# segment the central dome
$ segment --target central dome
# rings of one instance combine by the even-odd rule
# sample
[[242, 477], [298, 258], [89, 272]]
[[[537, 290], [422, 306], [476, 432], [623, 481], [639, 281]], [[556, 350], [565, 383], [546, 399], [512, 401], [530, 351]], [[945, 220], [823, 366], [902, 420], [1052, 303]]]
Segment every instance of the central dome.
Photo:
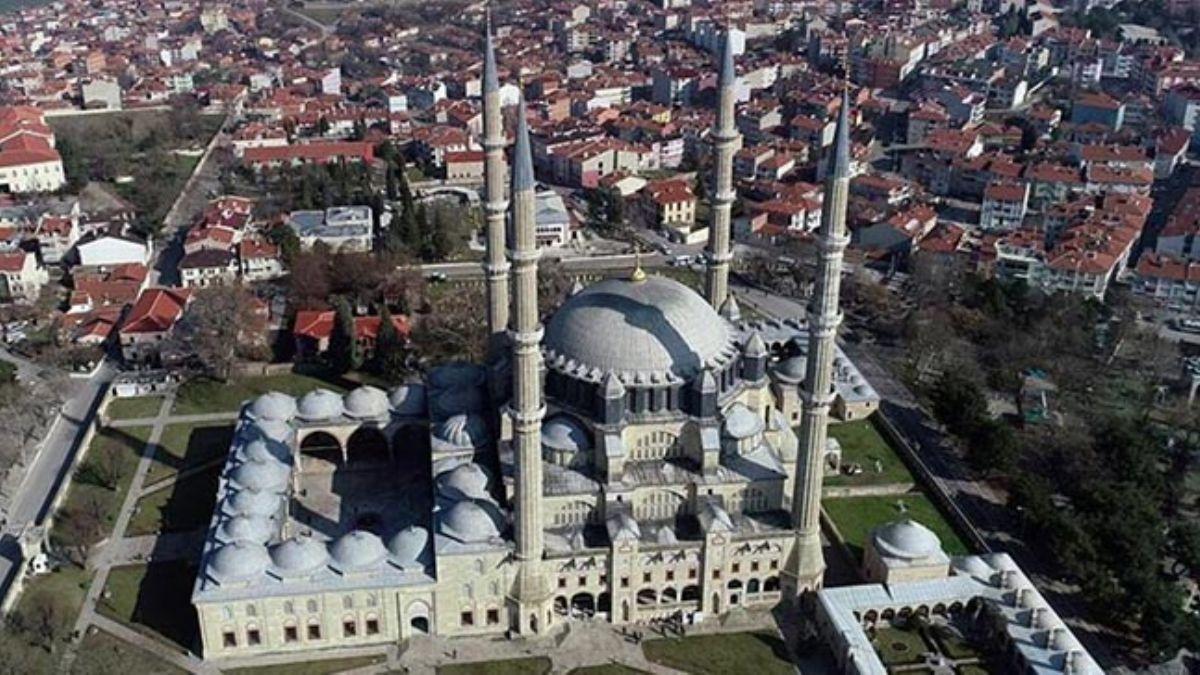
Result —
[[638, 374], [669, 374], [688, 380], [706, 364], [718, 359], [735, 339], [731, 325], [700, 296], [679, 282], [660, 276], [652, 276], [641, 281], [609, 279], [593, 285], [570, 298], [552, 317], [547, 327], [544, 343], [547, 359], [551, 364], [567, 370], [583, 368], [583, 372], [597, 377], [611, 370], [627, 382]]

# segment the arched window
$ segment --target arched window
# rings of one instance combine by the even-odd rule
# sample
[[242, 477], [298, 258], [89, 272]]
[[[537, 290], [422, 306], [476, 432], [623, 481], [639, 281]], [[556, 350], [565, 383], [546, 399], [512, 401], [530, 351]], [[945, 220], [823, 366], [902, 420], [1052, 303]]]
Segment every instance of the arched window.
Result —
[[354, 608], [354, 602], [353, 597], [349, 595], [345, 595], [342, 600], [343, 608], [348, 610]]
[[314, 613], [318, 611], [318, 602], [314, 599], [309, 599], [307, 602], [307, 612]]
[[256, 606], [252, 604], [247, 604], [245, 608], [245, 612], [246, 616], [251, 617], [255, 617], [257, 614], [256, 610]]

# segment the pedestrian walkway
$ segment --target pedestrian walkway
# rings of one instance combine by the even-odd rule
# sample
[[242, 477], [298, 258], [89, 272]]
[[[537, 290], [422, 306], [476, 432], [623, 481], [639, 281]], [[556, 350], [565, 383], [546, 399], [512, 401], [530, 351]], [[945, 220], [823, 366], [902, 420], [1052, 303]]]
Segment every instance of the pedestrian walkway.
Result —
[[[155, 417], [118, 420], [110, 421], [107, 426], [115, 428], [143, 427], [161, 423], [165, 426], [170, 425], [211, 422], [234, 421], [238, 416], [238, 411], [225, 411], [219, 412], [182, 415], [170, 415], [170, 408], [168, 407]], [[173, 405], [174, 400], [174, 393], [164, 398]]]

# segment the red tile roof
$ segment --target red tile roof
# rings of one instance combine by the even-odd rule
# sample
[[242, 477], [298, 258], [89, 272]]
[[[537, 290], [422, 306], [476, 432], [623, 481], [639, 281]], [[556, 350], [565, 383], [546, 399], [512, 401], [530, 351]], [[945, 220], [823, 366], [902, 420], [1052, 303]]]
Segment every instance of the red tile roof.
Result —
[[146, 334], [167, 332], [178, 321], [191, 298], [191, 290], [178, 288], [152, 288], [143, 292], [126, 318], [121, 330], [124, 334]]

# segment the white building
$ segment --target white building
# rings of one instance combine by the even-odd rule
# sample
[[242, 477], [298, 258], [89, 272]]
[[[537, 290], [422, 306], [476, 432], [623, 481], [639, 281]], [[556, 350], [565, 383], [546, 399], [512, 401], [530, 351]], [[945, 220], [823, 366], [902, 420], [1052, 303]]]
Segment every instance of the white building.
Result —
[[76, 246], [80, 266], [89, 268], [108, 269], [118, 265], [134, 263], [148, 266], [151, 255], [151, 249], [146, 243], [122, 237], [106, 235]]
[[36, 301], [43, 286], [49, 282], [49, 274], [45, 267], [39, 263], [35, 254], [27, 251], [16, 251], [14, 252], [0, 253], [0, 300], [22, 303], [30, 303]]
[[367, 206], [330, 207], [324, 211], [297, 211], [290, 214], [287, 223], [296, 232], [303, 248], [309, 249], [319, 241], [336, 251], [371, 251], [373, 241], [373, 213], [371, 208]]

